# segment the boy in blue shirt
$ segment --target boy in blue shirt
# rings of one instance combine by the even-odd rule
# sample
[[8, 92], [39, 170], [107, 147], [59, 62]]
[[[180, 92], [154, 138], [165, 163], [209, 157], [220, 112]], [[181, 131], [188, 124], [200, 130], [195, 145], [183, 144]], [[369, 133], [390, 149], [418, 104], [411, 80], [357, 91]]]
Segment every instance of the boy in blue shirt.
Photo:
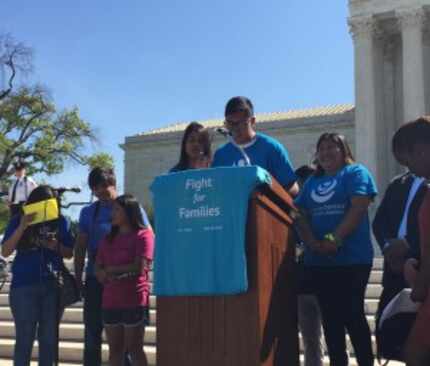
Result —
[[[111, 223], [112, 205], [117, 196], [116, 183], [116, 178], [112, 169], [108, 169], [94, 168], [90, 173], [88, 179], [88, 183], [91, 190], [98, 200], [81, 210], [79, 221], [79, 232], [75, 247], [75, 273], [78, 286], [83, 291], [84, 297], [84, 324], [85, 328], [84, 337], [84, 366], [101, 366], [101, 354], [102, 332], [103, 328], [101, 307], [102, 303], [102, 294], [103, 290], [102, 286], [95, 277], [94, 266], [98, 246], [102, 238], [109, 233], [111, 229]], [[82, 277], [85, 260], [87, 252], [88, 256], [85, 284], [83, 284]], [[149, 227], [150, 225], [146, 214], [142, 208], [142, 213], [144, 224]], [[129, 364], [128, 358], [125, 358], [125, 365]]]
[[257, 133], [254, 128], [256, 122], [253, 105], [249, 98], [238, 96], [230, 99], [225, 108], [225, 125], [231, 136], [231, 141], [219, 148], [215, 153], [212, 165], [213, 167], [224, 166], [234, 166], [257, 165], [265, 169], [293, 196], [297, 195], [299, 188], [296, 182], [297, 178], [289, 158], [287, 151], [282, 144], [273, 138], [261, 133]]

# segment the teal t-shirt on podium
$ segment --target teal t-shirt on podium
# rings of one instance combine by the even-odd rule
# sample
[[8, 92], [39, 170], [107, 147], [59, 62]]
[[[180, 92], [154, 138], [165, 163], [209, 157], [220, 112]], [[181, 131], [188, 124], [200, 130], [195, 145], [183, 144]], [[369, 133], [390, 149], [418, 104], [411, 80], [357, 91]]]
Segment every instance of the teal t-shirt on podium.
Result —
[[212, 295], [233, 294], [246, 291], [248, 287], [246, 266], [245, 239], [248, 202], [251, 192], [258, 186], [271, 181], [270, 175], [263, 169], [256, 166], [247, 167], [230, 167], [196, 170], [189, 170], [156, 177], [151, 186], [155, 216], [155, 229], [156, 237], [154, 271], [154, 291], [156, 295]]

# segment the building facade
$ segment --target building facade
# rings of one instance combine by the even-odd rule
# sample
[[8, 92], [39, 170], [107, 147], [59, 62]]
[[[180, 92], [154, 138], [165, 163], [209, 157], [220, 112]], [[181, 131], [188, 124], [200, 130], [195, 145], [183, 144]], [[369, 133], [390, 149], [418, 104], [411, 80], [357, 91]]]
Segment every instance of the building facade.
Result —
[[354, 46], [355, 70], [355, 137], [357, 158], [368, 166], [375, 176], [381, 188], [385, 187], [388, 180], [401, 170], [391, 157], [390, 140], [395, 130], [403, 123], [430, 112], [430, 44], [429, 23], [430, 0], [349, 0], [350, 16], [348, 20]]
[[[340, 105], [331, 107], [286, 112], [282, 113], [260, 114], [256, 115], [257, 120], [256, 129], [277, 139], [287, 147], [292, 161], [295, 167], [312, 162], [318, 137], [324, 132], [329, 131], [343, 133], [354, 148], [354, 109], [352, 105]], [[149, 187], [155, 176], [165, 173], [177, 163], [179, 157], [181, 141], [184, 130], [188, 123], [183, 123], [143, 133], [135, 136], [127, 137], [123, 146], [125, 153], [124, 187], [126, 191], [136, 195], [140, 201], [146, 204], [150, 203], [151, 197]], [[215, 128], [223, 126], [223, 120], [213, 120], [200, 122], [212, 130], [213, 144], [214, 149], [225, 142], [225, 138], [215, 133]]]
[[[312, 162], [316, 142], [321, 133], [329, 131], [344, 133], [351, 144], [357, 160], [365, 164], [375, 176], [381, 193], [391, 178], [401, 172], [402, 168], [395, 163], [391, 153], [391, 138], [397, 128], [403, 123], [430, 112], [430, 0], [349, 0], [350, 15], [348, 22], [354, 46], [355, 106], [349, 105], [257, 115], [257, 129], [280, 140], [289, 151], [295, 167]], [[177, 162], [183, 130], [187, 124], [179, 124], [160, 129], [146, 132], [126, 138], [122, 146], [125, 152], [125, 190], [138, 196], [140, 200], [146, 203], [150, 202], [149, 186], [156, 175], [164, 173]], [[203, 122], [208, 127], [222, 126], [222, 119]], [[214, 147], [223, 142], [222, 136], [215, 136]]]

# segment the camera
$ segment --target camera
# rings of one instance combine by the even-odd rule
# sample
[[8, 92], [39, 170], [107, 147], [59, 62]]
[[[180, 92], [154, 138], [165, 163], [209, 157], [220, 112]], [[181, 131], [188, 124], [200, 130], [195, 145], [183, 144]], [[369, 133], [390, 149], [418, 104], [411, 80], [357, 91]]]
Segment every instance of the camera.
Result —
[[49, 242], [58, 239], [58, 223], [56, 219], [55, 221], [51, 222], [47, 222], [34, 225], [27, 228], [26, 231], [20, 240], [18, 244], [18, 249], [23, 250], [34, 250], [45, 246]]
[[45, 244], [50, 241], [56, 240], [57, 236], [57, 231], [53, 229], [50, 225], [45, 224], [41, 224], [40, 227], [36, 228], [34, 238], [34, 242], [38, 247], [42, 247]]
[[44, 233], [45, 237], [47, 241], [52, 241], [56, 240], [57, 234], [56, 232], [50, 232], [52, 231]]

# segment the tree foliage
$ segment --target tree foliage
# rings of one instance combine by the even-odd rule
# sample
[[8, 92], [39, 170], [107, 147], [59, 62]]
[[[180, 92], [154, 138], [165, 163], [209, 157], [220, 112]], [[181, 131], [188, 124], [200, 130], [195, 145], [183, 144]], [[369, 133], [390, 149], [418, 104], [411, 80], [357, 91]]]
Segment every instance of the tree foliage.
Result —
[[105, 169], [114, 168], [114, 163], [113, 159], [111, 155], [107, 153], [100, 153], [94, 155], [87, 158], [87, 163], [90, 169], [97, 167]]
[[0, 233], [3, 233], [5, 229], [10, 215], [8, 206], [2, 201], [0, 201]]
[[29, 73], [32, 69], [32, 50], [23, 44], [15, 41], [10, 35], [0, 35], [0, 64], [6, 76], [6, 85], [0, 92], [0, 180], [3, 180], [11, 174], [12, 164], [18, 160], [25, 160], [29, 168], [29, 174], [42, 173], [49, 175], [60, 173], [64, 170], [65, 162], [72, 161], [82, 165], [90, 165], [96, 162], [108, 162], [113, 165], [112, 157], [104, 153], [91, 156], [85, 155], [85, 148], [88, 143], [96, 141], [96, 135], [90, 124], [81, 118], [77, 107], [58, 111], [46, 89], [39, 85], [17, 85], [17, 73]]

